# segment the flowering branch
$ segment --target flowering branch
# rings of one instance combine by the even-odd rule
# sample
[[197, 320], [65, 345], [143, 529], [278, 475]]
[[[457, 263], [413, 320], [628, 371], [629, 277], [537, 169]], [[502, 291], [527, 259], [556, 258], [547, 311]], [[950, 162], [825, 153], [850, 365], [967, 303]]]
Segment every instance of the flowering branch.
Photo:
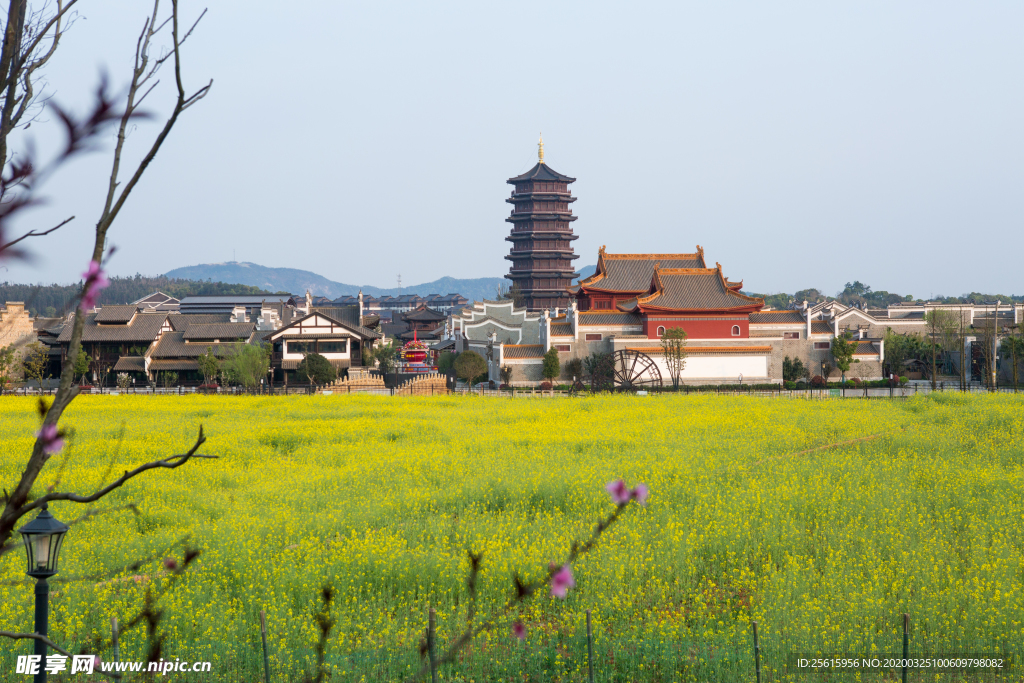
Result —
[[[434, 664], [440, 666], [454, 661], [460, 652], [479, 634], [496, 628], [501, 620], [516, 606], [545, 586], [549, 586], [552, 596], [564, 599], [569, 589], [575, 586], [570, 564], [594, 548], [602, 535], [618, 520], [631, 501], [635, 501], [640, 505], [645, 505], [648, 492], [646, 485], [640, 484], [630, 490], [623, 481], [618, 480], [608, 484], [606, 488], [617, 508], [606, 518], [600, 519], [588, 538], [584, 541], [573, 541], [565, 560], [562, 564], [550, 563], [543, 578], [524, 583], [518, 574], [514, 575], [514, 593], [502, 608], [481, 624], [474, 626], [476, 582], [481, 556], [470, 553], [471, 565], [467, 586], [470, 590], [471, 600], [466, 628], [452, 643], [443, 655]], [[425, 662], [418, 671], [405, 681], [409, 683], [423, 679], [430, 673], [431, 663]], [[524, 640], [526, 633], [525, 626], [518, 619], [512, 626], [513, 636]], [[421, 644], [420, 651], [421, 657], [427, 652]]]

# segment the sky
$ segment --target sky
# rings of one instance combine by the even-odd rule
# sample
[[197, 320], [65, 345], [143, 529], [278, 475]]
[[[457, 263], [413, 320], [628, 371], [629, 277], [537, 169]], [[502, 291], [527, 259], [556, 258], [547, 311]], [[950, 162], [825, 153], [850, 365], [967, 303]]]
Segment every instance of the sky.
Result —
[[[184, 47], [183, 79], [190, 91], [213, 79], [210, 96], [184, 114], [109, 233], [118, 251], [108, 264], [111, 274], [160, 274], [176, 267], [234, 260], [310, 270], [334, 280], [388, 287], [437, 279], [500, 276], [508, 271], [509, 179], [535, 164], [538, 134], [543, 132], [546, 162], [573, 178], [577, 265], [594, 264], [601, 244], [610, 252], [692, 252], [698, 244], [748, 291], [771, 293], [816, 287], [832, 295], [850, 281], [921, 297], [971, 292], [1023, 294], [1024, 194], [1024, 2], [829, 2], [307, 2], [298, 4], [217, 0]], [[99, 151], [65, 166], [40, 191], [47, 204], [19, 218], [18, 229], [45, 228], [72, 214], [76, 220], [52, 236], [32, 241], [32, 264], [8, 264], [0, 279], [15, 282], [74, 282], [86, 265], [109, 174], [112, 134]], [[126, 85], [146, 3], [80, 1], [80, 15], [46, 72], [49, 93], [64, 106], [83, 112], [104, 68], [118, 87]], [[171, 73], [166, 71], [159, 89], [146, 103], [155, 120], [132, 129], [123, 167], [132, 168], [172, 104]], [[51, 113], [11, 142], [15, 151], [32, 141], [44, 156], [63, 142]], [[183, 23], [199, 15], [203, 3], [181, 0]]]

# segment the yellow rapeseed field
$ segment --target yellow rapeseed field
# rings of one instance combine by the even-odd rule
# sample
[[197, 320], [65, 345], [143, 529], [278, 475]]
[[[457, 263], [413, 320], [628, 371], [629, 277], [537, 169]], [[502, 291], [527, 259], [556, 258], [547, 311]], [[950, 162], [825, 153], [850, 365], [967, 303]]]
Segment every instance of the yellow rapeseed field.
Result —
[[[164, 582], [159, 559], [136, 571], [107, 575], [139, 557], [182, 556], [174, 544], [185, 535], [203, 554], [162, 600], [165, 657], [213, 661], [214, 680], [262, 681], [258, 612], [266, 610], [272, 680], [294, 680], [310, 668], [320, 587], [329, 582], [337, 591], [328, 657], [333, 681], [394, 680], [416, 667], [427, 606], [436, 607], [441, 646], [465, 623], [467, 548], [483, 552], [479, 610], [484, 615], [506, 603], [514, 571], [533, 579], [614, 508], [603, 486], [616, 478], [650, 486], [646, 508], [633, 504], [597, 548], [574, 565], [576, 585], [564, 601], [543, 594], [515, 615], [528, 627], [525, 642], [511, 636], [509, 619], [480, 638], [443, 680], [586, 680], [585, 610], [592, 609], [599, 680], [753, 680], [750, 621], [757, 620], [765, 649], [765, 679], [782, 679], [787, 652], [899, 652], [901, 613], [911, 614], [913, 649], [941, 652], [1024, 650], [1024, 398], [948, 393], [905, 400], [814, 401], [707, 396], [608, 396], [576, 399], [514, 400], [473, 397], [80, 397], [61, 423], [76, 434], [47, 467], [37, 487], [88, 492], [135, 464], [188, 449], [201, 423], [210, 439], [202, 452], [219, 456], [170, 472], [147, 472], [104, 500], [101, 508], [136, 503], [140, 513], [116, 512], [74, 526], [67, 536], [52, 599], [51, 632], [75, 652], [109, 636], [111, 616], [126, 622], [139, 611], [145, 591]], [[32, 399], [0, 397], [0, 485], [9, 488], [20, 474], [39, 422]], [[32, 591], [20, 551], [0, 558], [0, 630], [31, 630]], [[141, 657], [145, 634], [141, 626], [125, 634], [121, 658]], [[29, 652], [31, 645], [0, 644], [0, 680], [11, 673], [13, 652]], [[66, 522], [84, 513], [84, 506], [59, 502], [50, 511]]]

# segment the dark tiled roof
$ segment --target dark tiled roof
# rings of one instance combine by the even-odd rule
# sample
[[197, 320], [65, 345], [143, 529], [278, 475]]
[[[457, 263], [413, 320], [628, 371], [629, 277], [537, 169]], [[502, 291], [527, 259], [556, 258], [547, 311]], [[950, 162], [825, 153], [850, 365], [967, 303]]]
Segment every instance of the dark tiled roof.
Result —
[[714, 269], [696, 268], [692, 269], [662, 269], [657, 272], [655, 279], [657, 289], [653, 295], [638, 298], [638, 305], [653, 308], [681, 310], [715, 310], [740, 308], [763, 303], [762, 301], [736, 293], [726, 286], [720, 270]]
[[221, 356], [225, 355], [232, 349], [239, 347], [243, 344], [239, 342], [225, 343], [186, 343], [183, 337], [185, 332], [174, 331], [164, 333], [150, 355], [152, 359], [163, 358], [194, 358], [206, 353], [207, 348], [213, 348], [216, 355]]
[[[583, 287], [603, 291], [646, 293], [651, 286], [655, 265], [660, 265], [661, 269], [705, 268], [702, 252], [692, 254], [602, 254], [598, 272], [580, 282]], [[602, 274], [600, 264], [605, 269]]]
[[121, 356], [111, 371], [116, 372], [145, 372], [145, 359], [140, 356]]
[[33, 321], [33, 329], [37, 331], [48, 331], [55, 328], [60, 328], [62, 320], [61, 318], [45, 318], [37, 316]]
[[540, 162], [524, 174], [508, 179], [507, 183], [513, 184], [529, 180], [548, 181], [558, 181], [572, 183], [577, 179], [558, 173], [542, 162]]
[[403, 323], [385, 323], [380, 326], [382, 334], [386, 336], [397, 336], [408, 330], [408, 325]]
[[448, 340], [443, 340], [433, 345], [432, 348], [436, 350], [441, 350], [449, 348], [453, 348], [455, 345], [455, 339], [446, 339]]
[[333, 319], [339, 322], [358, 326], [360, 321], [359, 318], [358, 304], [347, 306], [313, 306], [311, 312], [320, 313]]
[[795, 310], [785, 310], [783, 311], [764, 311], [750, 314], [749, 319], [750, 323], [807, 323], [803, 312]]
[[423, 309], [418, 309], [401, 316], [403, 320], [414, 321], [439, 321], [444, 320], [448, 317], [443, 313], [432, 309], [427, 308]]
[[94, 320], [99, 323], [128, 323], [137, 311], [136, 305], [119, 305], [113, 306], [105, 305], [96, 314]]
[[291, 295], [274, 295], [268, 294], [266, 295], [211, 296], [192, 296], [181, 299], [181, 305], [191, 304], [194, 305], [211, 304], [222, 305], [233, 304], [239, 306], [250, 306], [265, 301], [269, 303], [274, 302], [287, 302]]
[[580, 325], [586, 326], [603, 325], [601, 326], [616, 325], [641, 325], [641, 319], [639, 315], [635, 313], [630, 313], [607, 311], [597, 311], [595, 312], [582, 312], [578, 314], [578, 321]]
[[150, 364], [150, 371], [181, 371], [198, 370], [198, 362], [194, 360], [180, 359], [163, 359], [161, 360], [152, 360]]
[[878, 355], [878, 349], [872, 341], [860, 340], [854, 353], [855, 356], [860, 355]]
[[[686, 345], [685, 352], [689, 355], [709, 355], [732, 354], [769, 354], [773, 351], [771, 346], [705, 346], [697, 347]], [[651, 355], [663, 354], [663, 349], [660, 347], [627, 347], [627, 350], [640, 352]]]
[[227, 323], [231, 320], [231, 313], [223, 313], [221, 314], [173, 314], [168, 316], [168, 320], [173, 330], [178, 331], [183, 331], [191, 325], [206, 324]]
[[[83, 328], [82, 341], [91, 343], [100, 342], [143, 342], [150, 343], [156, 339], [162, 326], [168, 315], [167, 313], [138, 313], [130, 325], [108, 325], [100, 326], [95, 323], [95, 315], [88, 315]], [[61, 332], [58, 341], [65, 344], [71, 340], [74, 324], [67, 324]]]
[[812, 321], [811, 326], [811, 334], [832, 334], [834, 331], [832, 324], [830, 322], [822, 321]]
[[574, 336], [572, 328], [569, 323], [553, 323], [551, 326], [551, 336], [570, 337]]
[[543, 345], [509, 345], [505, 344], [502, 352], [504, 359], [519, 359], [542, 358], [545, 352]]
[[184, 331], [184, 337], [185, 341], [219, 339], [227, 340], [234, 339], [248, 339], [255, 328], [255, 323], [228, 323], [198, 324], [191, 324]]
[[443, 331], [443, 327], [441, 330], [424, 330], [412, 331], [412, 330], [401, 333], [398, 337], [402, 339], [413, 340], [415, 334], [415, 338], [422, 340], [431, 340], [440, 338], [440, 331]]

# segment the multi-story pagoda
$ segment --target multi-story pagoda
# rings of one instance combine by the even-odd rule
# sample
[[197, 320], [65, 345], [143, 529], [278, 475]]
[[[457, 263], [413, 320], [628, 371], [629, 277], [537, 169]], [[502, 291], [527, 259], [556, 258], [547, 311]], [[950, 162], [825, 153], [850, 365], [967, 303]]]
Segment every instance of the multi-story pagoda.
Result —
[[569, 205], [576, 200], [570, 193], [568, 186], [576, 179], [556, 172], [545, 164], [542, 139], [538, 146], [538, 163], [524, 174], [507, 180], [514, 187], [511, 197], [505, 200], [513, 206], [512, 214], [505, 220], [513, 225], [510, 235], [505, 239], [513, 243], [510, 252], [505, 258], [512, 262], [510, 272], [505, 276], [518, 286], [528, 311], [568, 307], [570, 300], [568, 288], [579, 273], [575, 272], [572, 261], [577, 258], [571, 243], [577, 238], [570, 225], [575, 219]]

